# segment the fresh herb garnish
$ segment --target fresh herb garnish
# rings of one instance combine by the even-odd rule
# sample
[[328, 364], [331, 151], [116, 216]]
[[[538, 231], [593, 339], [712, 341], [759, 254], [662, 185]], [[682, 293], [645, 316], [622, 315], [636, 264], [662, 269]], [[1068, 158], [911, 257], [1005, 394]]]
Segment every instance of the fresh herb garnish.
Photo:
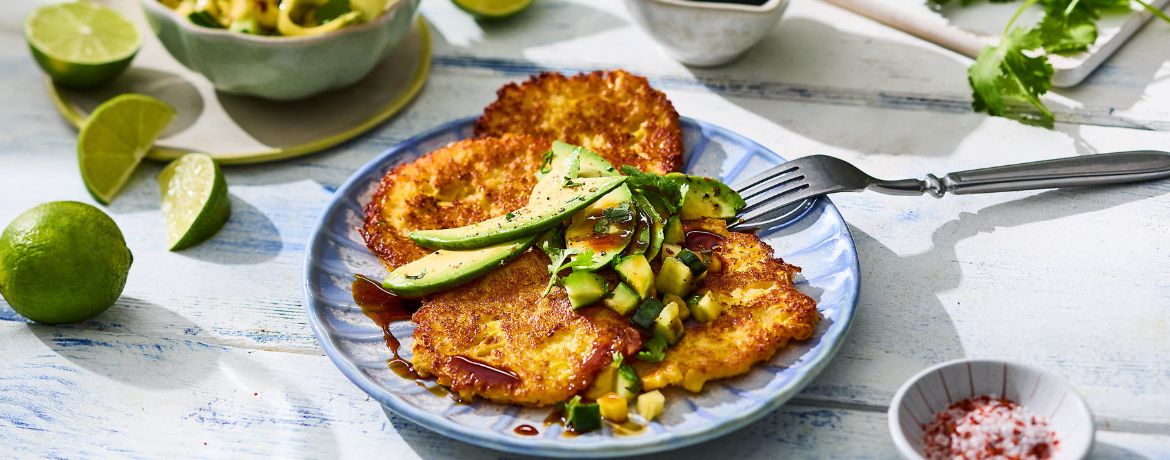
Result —
[[422, 271], [415, 275], [405, 275], [405, 278], [412, 280], [416, 280], [421, 279], [426, 276], [426, 269], [422, 270]]
[[552, 162], [554, 155], [552, 150], [551, 150], [544, 153], [539, 171], [542, 175], [551, 172], [552, 166]]
[[593, 229], [594, 233], [601, 234], [608, 233], [610, 221], [606, 218], [602, 218], [596, 221]]
[[626, 184], [634, 191], [656, 193], [664, 197], [668, 207], [667, 211], [673, 213], [677, 212], [683, 201], [689, 188], [689, 183], [685, 180], [685, 176], [677, 177], [671, 177], [650, 173], [645, 173], [632, 166], [624, 165], [620, 170], [623, 175], [627, 176]]
[[603, 217], [612, 223], [625, 223], [633, 220], [634, 216], [633, 212], [630, 208], [630, 202], [626, 201], [617, 207], [603, 209]]
[[511, 221], [516, 217], [516, 214], [512, 212], [508, 212], [505, 216], [505, 220], [510, 222]]
[[636, 354], [635, 358], [641, 361], [656, 363], [660, 362], [664, 359], [667, 342], [665, 338], [659, 334], [654, 334], [651, 340], [647, 341], [644, 345], [644, 349]]
[[[1039, 98], [1051, 89], [1052, 67], [1048, 61], [1048, 54], [1066, 55], [1088, 50], [1098, 39], [1097, 23], [1103, 13], [1110, 11], [1128, 11], [1131, 0], [1027, 0], [1015, 13], [1006, 26], [998, 44], [984, 49], [968, 70], [969, 83], [973, 91], [973, 109], [1029, 124], [1052, 128], [1055, 120], [1053, 115]], [[1014, 24], [1023, 11], [1038, 3], [1044, 6], [1045, 15], [1032, 29], [1015, 28]], [[1170, 17], [1143, 0], [1132, 0], [1164, 21], [1170, 23]], [[945, 4], [950, 0], [931, 0], [937, 4]], [[960, 0], [963, 5], [971, 4], [973, 0]]]
[[[542, 249], [549, 255], [551, 261], [548, 267], [550, 274], [550, 278], [545, 290], [543, 291], [542, 296], [546, 296], [550, 293], [553, 286], [561, 280], [559, 273], [565, 269], [587, 267], [593, 265], [593, 252], [590, 250], [581, 250], [577, 248], [563, 248], [549, 247], [547, 248], [542, 245]], [[566, 260], [572, 257], [572, 260]]]

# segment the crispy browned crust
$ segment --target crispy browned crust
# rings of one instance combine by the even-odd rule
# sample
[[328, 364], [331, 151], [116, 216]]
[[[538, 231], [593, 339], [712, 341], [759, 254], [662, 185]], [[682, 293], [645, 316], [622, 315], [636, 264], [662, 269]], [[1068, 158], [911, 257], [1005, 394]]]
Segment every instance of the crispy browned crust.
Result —
[[638, 362], [636, 367], [648, 390], [679, 384], [690, 391], [700, 391], [706, 381], [747, 373], [755, 363], [768, 360], [791, 340], [805, 340], [812, 336], [819, 318], [814, 300], [796, 290], [792, 281], [799, 269], [774, 257], [773, 249], [753, 234], [728, 232], [722, 220], [708, 219], [685, 223], [685, 230], [702, 229], [722, 235], [727, 239], [714, 253], [721, 261], [721, 272], [709, 272], [695, 290], [700, 294], [711, 290], [727, 309], [711, 323], [688, 322], [684, 337], [676, 346], [669, 348], [663, 362], [655, 364]]
[[549, 141], [522, 135], [509, 135], [499, 138], [471, 139], [455, 142], [428, 154], [412, 162], [398, 166], [384, 177], [365, 209], [365, 219], [361, 232], [368, 247], [391, 269], [425, 256], [429, 251], [416, 245], [407, 236], [411, 231], [464, 226], [504, 214], [524, 206], [536, 181], [535, 175], [544, 154], [550, 147]]
[[[438, 382], [465, 399], [478, 396], [498, 402], [533, 406], [546, 405], [566, 400], [589, 387], [599, 371], [611, 362], [614, 351], [630, 356], [642, 345], [639, 334], [624, 318], [602, 306], [573, 310], [562, 288], [556, 287], [547, 297], [541, 297], [548, 275], [548, 257], [534, 248], [503, 267], [468, 285], [432, 296], [414, 316], [415, 328], [412, 363], [421, 375], [434, 375]], [[513, 373], [519, 378], [517, 383], [491, 384], [463, 371], [452, 362], [454, 356], [464, 356]]]
[[661, 173], [677, 171], [682, 166], [683, 152], [682, 132], [678, 114], [664, 94], [650, 86], [647, 79], [619, 70], [599, 71], [567, 77], [558, 73], [542, 73], [521, 84], [511, 83], [498, 90], [497, 100], [487, 107], [475, 125], [475, 136], [480, 137], [500, 136], [508, 133], [533, 135], [552, 140], [561, 140], [593, 150], [611, 162], [614, 166], [631, 165], [643, 170]]

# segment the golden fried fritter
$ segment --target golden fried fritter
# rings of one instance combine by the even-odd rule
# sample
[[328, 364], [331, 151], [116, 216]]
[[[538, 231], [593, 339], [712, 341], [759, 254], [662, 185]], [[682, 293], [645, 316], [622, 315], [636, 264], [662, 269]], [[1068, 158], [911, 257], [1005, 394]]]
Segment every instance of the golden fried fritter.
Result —
[[709, 290], [725, 307], [725, 311], [710, 323], [687, 322], [685, 334], [678, 344], [668, 349], [663, 361], [656, 364], [637, 362], [635, 366], [647, 390], [678, 384], [691, 391], [700, 391], [706, 381], [747, 373], [753, 364], [768, 360], [790, 340], [805, 340], [812, 336], [819, 318], [814, 300], [796, 290], [793, 285], [793, 277], [800, 269], [773, 257], [773, 249], [753, 234], [728, 232], [723, 220], [707, 219], [685, 223], [686, 231], [703, 230], [723, 236], [725, 240], [713, 252], [720, 261], [718, 273], [711, 269], [695, 291], [701, 293]]
[[475, 135], [480, 138], [510, 134], [527, 134], [583, 146], [600, 154], [615, 166], [631, 165], [648, 172], [663, 173], [677, 171], [682, 164], [683, 154], [682, 132], [678, 114], [664, 94], [651, 87], [646, 79], [620, 70], [596, 72], [569, 77], [556, 73], [542, 73], [521, 84], [508, 84], [497, 91], [497, 100], [487, 107], [475, 126]]
[[[565, 400], [590, 385], [598, 371], [611, 361], [612, 352], [633, 353], [642, 344], [637, 331], [624, 319], [603, 307], [573, 310], [562, 288], [556, 288], [546, 297], [540, 297], [549, 276], [547, 255], [534, 249], [474, 282], [422, 299], [422, 306], [412, 319], [416, 324], [412, 361], [420, 375], [432, 375], [465, 399], [481, 396], [503, 403], [542, 405]], [[463, 226], [509, 212], [525, 205], [550, 142], [521, 134], [456, 142], [387, 173], [367, 206], [363, 234], [368, 246], [391, 269], [430, 253], [408, 238], [412, 230]], [[503, 384], [478, 366], [480, 362], [515, 374], [515, 382], [505, 378]]]
[[458, 227], [471, 224], [504, 214], [526, 205], [544, 154], [550, 147], [550, 141], [523, 135], [507, 135], [500, 138], [471, 139], [455, 142], [428, 154], [410, 163], [399, 166], [386, 175], [365, 209], [366, 215], [362, 233], [368, 247], [390, 268], [396, 268], [432, 252], [418, 246], [407, 236], [411, 231]]
[[[465, 399], [479, 396], [498, 402], [536, 406], [563, 401], [588, 388], [599, 371], [611, 362], [614, 351], [630, 356], [642, 345], [639, 334], [625, 318], [602, 306], [573, 310], [563, 288], [557, 287], [547, 296], [540, 297], [548, 277], [548, 258], [540, 251], [530, 250], [505, 266], [467, 285], [432, 296], [412, 318], [416, 323], [412, 362], [420, 375], [435, 375], [438, 382]], [[479, 363], [510, 373], [514, 378], [480, 367]]]

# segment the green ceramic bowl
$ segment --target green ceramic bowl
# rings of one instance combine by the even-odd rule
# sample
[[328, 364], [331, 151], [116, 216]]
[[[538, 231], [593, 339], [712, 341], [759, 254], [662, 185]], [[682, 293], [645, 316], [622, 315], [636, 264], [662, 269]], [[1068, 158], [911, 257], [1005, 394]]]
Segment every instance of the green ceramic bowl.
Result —
[[277, 100], [296, 100], [354, 83], [369, 73], [382, 58], [390, 53], [409, 31], [418, 11], [420, 0], [399, 0], [377, 19], [323, 35], [300, 37], [259, 36], [197, 26], [155, 0], [140, 0], [141, 5], [153, 30], [169, 53], [184, 65], [209, 79], [219, 91]]

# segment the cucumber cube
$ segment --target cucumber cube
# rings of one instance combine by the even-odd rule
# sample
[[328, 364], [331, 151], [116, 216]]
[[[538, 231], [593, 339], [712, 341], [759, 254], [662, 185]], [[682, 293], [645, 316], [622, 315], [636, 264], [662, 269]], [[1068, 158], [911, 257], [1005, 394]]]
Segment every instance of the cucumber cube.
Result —
[[622, 315], [630, 314], [639, 304], [641, 299], [635, 290], [625, 283], [619, 282], [616, 288], [607, 296], [603, 300], [605, 305], [616, 312]]
[[564, 285], [573, 308], [579, 308], [590, 305], [601, 300], [607, 292], [607, 283], [604, 278], [592, 272], [586, 271], [575, 271], [564, 278]]
[[688, 266], [676, 257], [670, 257], [664, 259], [656, 280], [656, 287], [659, 292], [673, 294], [677, 296], [682, 297], [689, 293], [692, 288], [694, 278], [694, 274]]
[[614, 268], [619, 278], [636, 292], [640, 298], [645, 298], [649, 296], [651, 290], [654, 286], [654, 275], [650, 265], [646, 257], [641, 254], [622, 257], [615, 265]]

